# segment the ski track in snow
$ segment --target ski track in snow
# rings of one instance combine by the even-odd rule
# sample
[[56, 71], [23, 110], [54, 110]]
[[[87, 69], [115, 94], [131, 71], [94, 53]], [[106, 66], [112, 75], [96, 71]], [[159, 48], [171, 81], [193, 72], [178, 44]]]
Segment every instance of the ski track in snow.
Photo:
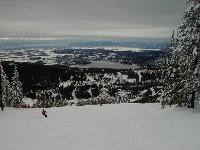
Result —
[[46, 109], [49, 118], [44, 118], [41, 113], [42, 108], [28, 109], [21, 109], [17, 110], [12, 108], [6, 108], [4, 112], [0, 112], [0, 150], [190, 150], [199, 150], [200, 146], [200, 120], [199, 122], [200, 114], [188, 109], [172, 108], [168, 108], [161, 110], [159, 104], [112, 104], [114, 105], [92, 106], [86, 106], [80, 107], [76, 106], [57, 108], [52, 108]]

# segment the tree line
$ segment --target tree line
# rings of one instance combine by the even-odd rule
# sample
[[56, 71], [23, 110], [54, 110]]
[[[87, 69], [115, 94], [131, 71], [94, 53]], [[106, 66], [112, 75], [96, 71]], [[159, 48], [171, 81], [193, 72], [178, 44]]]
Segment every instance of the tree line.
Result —
[[164, 106], [167, 104], [171, 105], [176, 104], [179, 106], [183, 106], [191, 108], [195, 108], [195, 99], [198, 99], [200, 95], [200, 0], [189, 0], [188, 3], [192, 4], [186, 11], [182, 19], [182, 23], [177, 30], [177, 34], [176, 36], [174, 30], [171, 39], [171, 46], [167, 55], [166, 62], [167, 67], [164, 71], [164, 83], [163, 93], [162, 98], [163, 96], [162, 105]]
[[22, 84], [19, 80], [19, 74], [17, 70], [17, 69], [16, 65], [13, 72], [13, 76], [10, 81], [4, 71], [3, 66], [0, 64], [0, 97], [0, 106], [2, 111], [3, 111], [5, 106], [10, 107], [16, 107], [20, 106], [22, 102], [23, 94]]

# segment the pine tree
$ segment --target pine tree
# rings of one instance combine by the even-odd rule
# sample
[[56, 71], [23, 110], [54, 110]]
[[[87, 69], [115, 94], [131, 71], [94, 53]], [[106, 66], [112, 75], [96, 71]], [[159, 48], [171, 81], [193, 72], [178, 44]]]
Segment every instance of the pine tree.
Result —
[[185, 54], [184, 59], [185, 61], [181, 63], [186, 65], [185, 66], [182, 71], [185, 77], [184, 83], [185, 87], [184, 88], [184, 92], [187, 93], [187, 98], [190, 99], [187, 104], [192, 108], [194, 108], [194, 104], [195, 94], [198, 94], [200, 90], [200, 76], [199, 78], [200, 71], [199, 67], [200, 63], [199, 61], [200, 53], [200, 0], [189, 0], [188, 3], [192, 3], [192, 4], [187, 10], [184, 15], [182, 24], [181, 25], [178, 30], [178, 35], [180, 43], [182, 47], [182, 52], [184, 49]]
[[182, 81], [184, 80], [184, 76], [181, 71], [183, 66], [181, 66], [181, 64], [183, 56], [183, 52], [179, 50], [179, 43], [178, 39], [174, 37], [174, 30], [171, 39], [171, 46], [168, 52], [166, 62], [167, 69], [164, 72], [164, 85], [162, 97], [163, 97], [162, 105], [169, 104], [170, 104], [170, 107], [173, 104], [177, 104], [181, 106], [183, 101], [184, 97], [182, 90], [184, 86], [183, 82]]
[[200, 0], [190, 0], [187, 2], [193, 4], [188, 8], [184, 14], [183, 21], [178, 29], [177, 38], [175, 38], [173, 33], [171, 45], [172, 45], [167, 58], [167, 69], [165, 72], [164, 101], [170, 101], [170, 104], [177, 104], [181, 106], [184, 104], [189, 107], [194, 108], [194, 104], [195, 94], [199, 94], [200, 88], [199, 89], [200, 83], [200, 76], [199, 78], [200, 70], [200, 61], [199, 63], [200, 51]]
[[11, 104], [11, 90], [10, 83], [6, 74], [3, 69], [3, 67], [0, 63], [1, 81], [1, 93], [2, 91], [1, 96], [3, 97], [1, 97], [3, 105], [6, 106], [10, 106]]
[[16, 65], [14, 70], [11, 85], [12, 83], [12, 106], [15, 107], [20, 106], [22, 102], [23, 95], [22, 84], [19, 80], [19, 74], [17, 70], [17, 69]]

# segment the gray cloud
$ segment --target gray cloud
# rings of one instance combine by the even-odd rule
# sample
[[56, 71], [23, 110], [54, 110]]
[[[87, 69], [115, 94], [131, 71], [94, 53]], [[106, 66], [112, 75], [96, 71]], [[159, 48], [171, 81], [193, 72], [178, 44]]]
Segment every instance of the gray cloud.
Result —
[[71, 35], [108, 36], [142, 37], [169, 37], [173, 28], [176, 28], [179, 24], [183, 13], [187, 7], [183, 0], [0, 0], [0, 38], [9, 37], [39, 37], [54, 36], [61, 37]]

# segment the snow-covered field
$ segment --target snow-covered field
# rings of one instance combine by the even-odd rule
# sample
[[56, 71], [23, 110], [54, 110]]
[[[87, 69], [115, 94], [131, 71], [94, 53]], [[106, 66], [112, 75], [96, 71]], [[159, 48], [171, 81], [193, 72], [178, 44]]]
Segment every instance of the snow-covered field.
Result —
[[59, 108], [54, 108], [46, 109], [48, 113], [48, 118], [44, 118], [41, 114], [42, 109], [20, 109], [18, 110], [10, 108], [6, 108], [4, 112], [0, 112], [0, 150], [200, 150], [200, 113], [197, 113], [192, 110], [181, 108], [168, 108], [161, 110], [159, 104], [116, 104], [114, 105], [92, 106], [85, 106], [81, 107], [75, 106]]

